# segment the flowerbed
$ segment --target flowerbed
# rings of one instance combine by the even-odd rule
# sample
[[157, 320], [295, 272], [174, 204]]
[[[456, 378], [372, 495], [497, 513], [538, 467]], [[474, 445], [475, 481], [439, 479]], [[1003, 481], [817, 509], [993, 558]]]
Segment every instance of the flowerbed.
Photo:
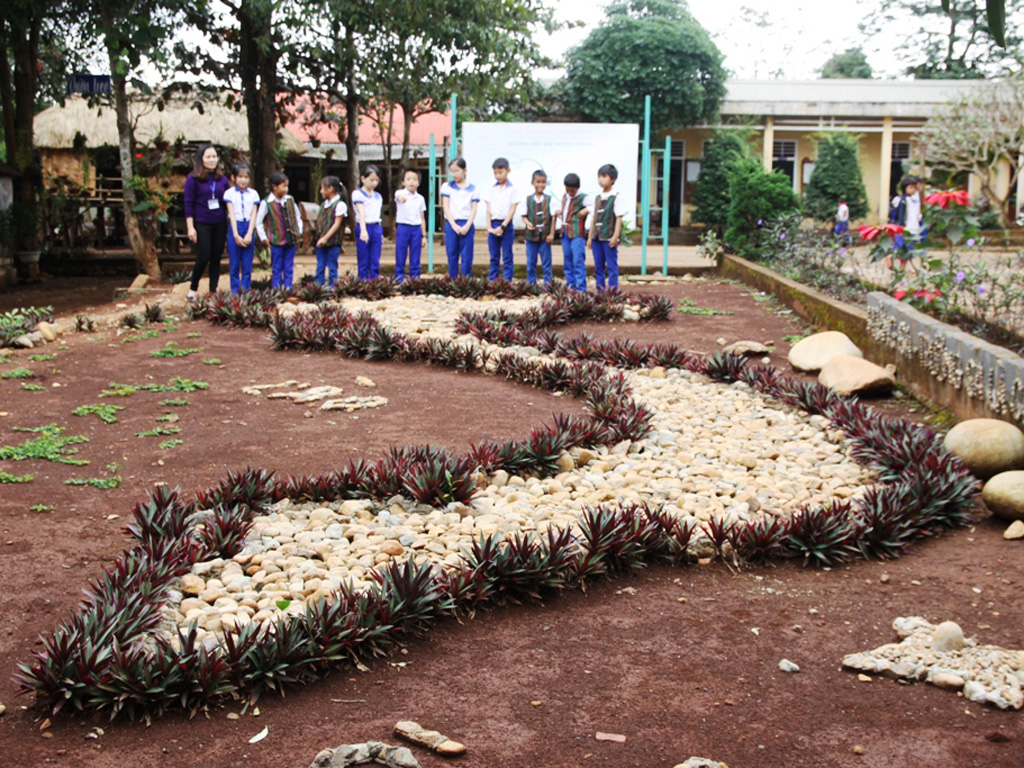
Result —
[[[534, 430], [526, 441], [485, 442], [458, 456], [430, 446], [395, 448], [377, 462], [358, 461], [323, 475], [279, 479], [257, 469], [229, 474], [219, 485], [186, 498], [179, 490], [158, 489], [134, 508], [128, 532], [138, 542], [89, 588], [81, 608], [46, 637], [33, 663], [20, 665], [17, 682], [55, 712], [65, 707], [147, 718], [174, 707], [196, 712], [233, 695], [254, 701], [265, 691], [315, 679], [336, 665], [385, 653], [390, 646], [438, 618], [512, 600], [533, 599], [656, 560], [687, 564], [699, 548], [752, 563], [788, 556], [824, 566], [855, 557], [894, 557], [916, 538], [969, 522], [976, 482], [931, 431], [900, 419], [882, 417], [865, 405], [728, 354], [698, 356], [675, 345], [599, 344], [582, 336], [564, 340], [549, 327], [578, 318], [620, 319], [629, 311], [623, 295], [576, 296], [556, 291], [535, 312], [516, 317], [492, 313], [466, 314], [459, 328], [493, 344], [529, 345], [556, 355], [551, 361], [524, 357], [511, 350], [492, 355], [471, 345], [410, 338], [386, 328], [366, 314], [352, 315], [330, 305], [288, 318], [276, 311], [283, 294], [257, 291], [240, 296], [214, 295], [194, 308], [193, 315], [217, 322], [268, 327], [275, 347], [339, 352], [352, 357], [428, 362], [466, 371], [489, 370], [517, 381], [586, 398], [593, 415], [586, 419], [564, 418]], [[845, 433], [855, 457], [877, 472], [880, 481], [859, 499], [803, 509], [788, 519], [768, 518], [740, 522], [706, 521], [699, 529], [660, 508], [641, 504], [590, 507], [581, 515], [579, 531], [549, 528], [544, 535], [487, 536], [475, 542], [462, 565], [442, 569], [413, 559], [381, 565], [367, 590], [344, 585], [329, 598], [312, 602], [299, 614], [225, 631], [222, 645], [201, 642], [194, 626], [168, 639], [152, 633], [178, 580], [198, 562], [234, 556], [259, 510], [281, 499], [320, 501], [387, 497], [400, 492], [433, 506], [469, 500], [480, 473], [553, 474], [567, 449], [641, 439], [650, 431], [651, 411], [633, 400], [626, 377], [603, 366], [682, 368], [725, 383], [737, 382], [828, 419]], [[480, 296], [523, 289], [475, 281], [433, 281], [421, 289]], [[341, 285], [335, 294], [392, 295], [395, 286], [383, 282]], [[638, 319], [663, 317], [664, 301], [630, 296]]]

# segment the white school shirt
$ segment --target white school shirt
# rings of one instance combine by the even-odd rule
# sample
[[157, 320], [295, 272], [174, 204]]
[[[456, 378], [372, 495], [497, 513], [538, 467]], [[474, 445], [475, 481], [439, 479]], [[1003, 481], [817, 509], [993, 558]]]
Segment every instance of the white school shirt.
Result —
[[298, 231], [295, 236], [301, 236], [303, 229], [303, 222], [302, 211], [294, 200], [290, 195], [286, 195], [285, 198], [278, 198], [272, 192], [260, 205], [256, 215], [255, 226], [258, 235], [262, 241], [267, 242], [268, 240], [263, 223], [268, 211], [268, 207], [266, 203], [273, 202], [284, 203], [285, 199], [290, 201], [295, 213]]
[[490, 205], [491, 220], [504, 220], [508, 214], [513, 204], [518, 203], [518, 190], [508, 180], [502, 187], [496, 182], [487, 188], [482, 195], [483, 200]]
[[480, 196], [475, 185], [465, 182], [465, 186], [460, 187], [453, 182], [445, 182], [441, 188], [441, 198], [449, 197], [449, 210], [453, 220], [469, 220], [472, 210], [472, 204], [480, 202]]
[[[522, 209], [521, 215], [525, 217], [529, 209], [528, 209], [527, 205], [531, 197], [537, 203], [542, 202], [543, 196], [539, 197], [534, 193], [526, 196], [521, 202]], [[553, 217], [557, 214], [557, 204], [553, 196], [545, 193], [548, 197], [549, 214]]]
[[235, 215], [235, 220], [241, 222], [250, 220], [254, 211], [260, 200], [258, 193], [253, 189], [247, 187], [244, 191], [236, 186], [232, 186], [225, 192], [223, 197], [225, 204], [229, 203], [232, 205]]
[[628, 211], [627, 205], [622, 195], [614, 189], [607, 193], [601, 191], [595, 198], [593, 205], [593, 213], [596, 213], [598, 202], [612, 195], [615, 195], [613, 206], [613, 212], [616, 217], [626, 215]]
[[906, 203], [905, 230], [910, 233], [915, 235], [920, 232], [922, 225], [922, 221], [921, 200], [919, 191], [906, 196]]
[[[411, 193], [404, 188], [395, 192], [396, 211], [395, 209], [395, 220], [397, 224], [405, 224], [418, 226], [422, 226], [422, 218], [421, 214], [426, 211], [426, 205], [423, 196], [418, 193]], [[398, 198], [398, 194], [404, 194], [406, 198], [406, 202], [401, 202]]]
[[337, 195], [329, 199], [322, 204], [322, 208], [328, 208], [333, 205], [335, 209], [334, 217], [337, 218], [346, 216], [348, 212], [347, 204]]
[[[361, 187], [351, 194], [353, 209], [358, 203], [364, 206], [364, 221], [367, 225], [381, 222], [381, 214], [383, 202], [381, 194], [374, 189], [372, 196]], [[358, 214], [356, 218], [358, 223]]]
[[849, 210], [848, 206], [844, 203], [840, 203], [838, 208], [837, 215], [837, 221], [842, 222], [849, 222]]

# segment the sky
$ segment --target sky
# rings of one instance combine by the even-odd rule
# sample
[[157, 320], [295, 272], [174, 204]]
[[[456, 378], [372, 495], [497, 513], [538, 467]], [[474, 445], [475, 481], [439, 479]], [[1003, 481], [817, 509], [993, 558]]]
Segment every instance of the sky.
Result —
[[[870, 0], [848, 0], [834, 3], [808, 2], [804, 0], [690, 0], [689, 11], [710, 34], [725, 57], [725, 65], [733, 78], [761, 78], [780, 76], [789, 79], [817, 79], [817, 71], [833, 53], [857, 46], [863, 46], [877, 77], [896, 76], [901, 66], [890, 51], [899, 45], [899, 30], [884, 30], [870, 36], [863, 35], [858, 28], [860, 21], [877, 3]], [[586, 27], [561, 30], [552, 35], [542, 34], [539, 38], [542, 51], [555, 58], [560, 58], [573, 46], [583, 41], [591, 30], [602, 21], [608, 0], [548, 0], [560, 21], [587, 21]], [[758, 24], [770, 25], [767, 30]]]

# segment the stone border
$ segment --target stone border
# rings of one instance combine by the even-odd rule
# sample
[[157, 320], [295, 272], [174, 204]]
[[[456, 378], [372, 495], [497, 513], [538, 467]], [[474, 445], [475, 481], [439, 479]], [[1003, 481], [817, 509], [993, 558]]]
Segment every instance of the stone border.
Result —
[[895, 365], [899, 379], [919, 397], [951, 411], [959, 420], [982, 417], [1006, 419], [1024, 428], [1024, 358], [931, 317], [883, 292], [869, 292], [867, 310], [832, 298], [814, 289], [784, 277], [765, 267], [733, 255], [726, 255], [721, 263], [720, 274], [773, 294], [786, 306], [812, 325], [825, 329], [843, 331], [874, 363]]

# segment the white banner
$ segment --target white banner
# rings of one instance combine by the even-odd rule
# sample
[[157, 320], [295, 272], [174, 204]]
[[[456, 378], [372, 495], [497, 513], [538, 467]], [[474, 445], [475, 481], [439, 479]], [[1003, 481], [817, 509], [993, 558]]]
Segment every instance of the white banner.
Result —
[[[581, 190], [592, 196], [600, 192], [597, 177], [598, 168], [607, 163], [615, 165], [619, 174], [613, 190], [625, 200], [629, 213], [624, 218], [624, 225], [635, 226], [638, 183], [639, 126], [635, 124], [468, 122], [462, 125], [462, 147], [467, 166], [467, 177], [482, 194], [495, 183], [492, 168], [495, 158], [505, 157], [510, 163], [510, 179], [517, 189], [520, 202], [533, 191], [531, 180], [534, 170], [544, 170], [548, 178], [547, 192], [560, 201], [564, 190], [563, 179], [569, 173], [575, 173], [581, 178]], [[477, 228], [486, 228], [485, 207], [481, 202], [475, 222]], [[521, 204], [515, 216], [517, 229], [523, 229]]]

